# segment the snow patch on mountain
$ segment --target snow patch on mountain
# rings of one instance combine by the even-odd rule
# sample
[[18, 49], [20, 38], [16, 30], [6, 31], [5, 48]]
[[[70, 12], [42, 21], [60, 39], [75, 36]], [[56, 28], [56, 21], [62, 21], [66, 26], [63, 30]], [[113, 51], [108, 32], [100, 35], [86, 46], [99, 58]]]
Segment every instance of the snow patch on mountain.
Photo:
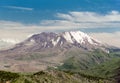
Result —
[[73, 41], [69, 32], [65, 32], [63, 35], [63, 36], [68, 42], [73, 43]]
[[74, 31], [70, 32], [71, 34], [75, 40], [76, 41], [78, 42], [76, 43], [82, 43], [80, 44], [84, 43], [84, 37], [86, 37], [84, 33], [76, 31], [77, 32], [72, 32]]
[[55, 47], [57, 45], [60, 39], [60, 37], [58, 37], [57, 40], [52, 39], [52, 43]]

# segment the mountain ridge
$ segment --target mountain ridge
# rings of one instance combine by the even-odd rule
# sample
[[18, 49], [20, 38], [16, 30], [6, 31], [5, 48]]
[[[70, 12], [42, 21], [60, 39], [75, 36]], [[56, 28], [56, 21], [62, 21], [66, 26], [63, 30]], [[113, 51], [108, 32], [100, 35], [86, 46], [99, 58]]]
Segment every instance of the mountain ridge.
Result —
[[26, 51], [34, 51], [38, 50], [40, 51], [41, 49], [58, 48], [65, 48], [67, 49], [73, 47], [81, 48], [86, 50], [91, 51], [95, 49], [100, 49], [109, 53], [109, 52], [106, 47], [105, 44], [103, 44], [99, 41], [95, 39], [80, 31], [71, 31], [67, 32], [58, 33], [48, 32], [41, 32], [43, 33], [33, 35], [21, 43], [15, 44], [17, 45], [13, 48], [12, 49], [12, 50], [18, 48], [24, 49]]

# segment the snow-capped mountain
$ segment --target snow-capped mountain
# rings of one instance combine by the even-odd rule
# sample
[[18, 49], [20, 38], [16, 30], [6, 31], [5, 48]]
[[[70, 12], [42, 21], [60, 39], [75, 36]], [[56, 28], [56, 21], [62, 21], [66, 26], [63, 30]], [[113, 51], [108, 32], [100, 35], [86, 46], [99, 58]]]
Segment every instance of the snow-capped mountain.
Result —
[[29, 38], [23, 42], [16, 45], [13, 49], [17, 49], [27, 51], [40, 51], [44, 49], [45, 51], [45, 49], [58, 48], [63, 48], [67, 49], [75, 47], [77, 48], [81, 48], [82, 49], [92, 51], [90, 50], [98, 49], [98, 48], [103, 50], [107, 49], [103, 47], [105, 46], [99, 41], [95, 39], [80, 31], [70, 31], [68, 32], [57, 33], [49, 32], [41, 32], [43, 33], [33, 35]]

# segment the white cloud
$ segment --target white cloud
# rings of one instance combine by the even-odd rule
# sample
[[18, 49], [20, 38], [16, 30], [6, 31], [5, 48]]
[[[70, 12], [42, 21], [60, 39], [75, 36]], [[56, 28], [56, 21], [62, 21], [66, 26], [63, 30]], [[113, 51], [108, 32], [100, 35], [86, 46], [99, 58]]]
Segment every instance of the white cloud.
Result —
[[116, 11], [112, 11], [104, 15], [93, 12], [70, 12], [67, 14], [58, 13], [57, 16], [62, 19], [74, 22], [79, 22], [77, 23], [82, 22], [91, 22], [89, 23], [93, 22], [97, 23], [95, 22], [109, 22], [120, 21], [120, 12]]
[[3, 38], [5, 39], [0, 39], [0, 50], [3, 49], [10, 48], [8, 47], [13, 47], [15, 44], [21, 42], [19, 40], [15, 39], [10, 39], [12, 38], [7, 39]]
[[[101, 14], [93, 12], [70, 12], [66, 14], [62, 13], [59, 13], [55, 16], [59, 19], [55, 20], [45, 20], [41, 21], [41, 24], [45, 26], [54, 26], [52, 27], [56, 26], [55, 27], [59, 26], [60, 27], [61, 25], [61, 29], [69, 29], [67, 28], [71, 29], [75, 28], [73, 29], [88, 28], [110, 28], [119, 27], [120, 25], [120, 12], [116, 11], [112, 11], [106, 14]], [[57, 27], [56, 29], [58, 29]]]
[[3, 6], [1, 7], [13, 9], [22, 10], [32, 11], [34, 9], [32, 8], [25, 7], [13, 6]]
[[15, 39], [0, 39], [0, 42], [4, 42], [14, 44], [19, 43], [19, 40]]

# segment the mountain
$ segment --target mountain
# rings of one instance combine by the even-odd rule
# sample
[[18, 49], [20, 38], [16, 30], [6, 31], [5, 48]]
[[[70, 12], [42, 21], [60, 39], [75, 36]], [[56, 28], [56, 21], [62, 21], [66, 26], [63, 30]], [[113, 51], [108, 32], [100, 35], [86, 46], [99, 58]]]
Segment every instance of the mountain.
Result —
[[99, 64], [106, 61], [107, 60], [108, 60], [112, 57], [109, 55], [109, 51], [107, 45], [101, 43], [97, 40], [80, 31], [70, 31], [68, 32], [57, 33], [47, 32], [41, 32], [43, 33], [33, 35], [24, 41], [15, 45], [13, 48], [6, 50], [0, 52], [0, 61], [1, 65], [0, 69], [4, 70], [17, 71], [27, 72], [43, 70], [47, 69], [49, 67], [56, 67], [61, 65], [72, 57], [77, 58], [77, 61], [81, 64], [79, 65], [80, 69], [85, 69], [95, 64]]
[[95, 39], [82, 32], [78, 31], [72, 31], [68, 32], [57, 33], [47, 32], [43, 32], [39, 34], [36, 34], [32, 36], [23, 42], [16, 45], [12, 50], [16, 50], [14, 51], [18, 50], [23, 52], [24, 51], [29, 52], [34, 51], [32, 52], [39, 51], [53, 48], [60, 48], [69, 49], [74, 47], [79, 48], [86, 50], [91, 51], [95, 49], [101, 49], [107, 52], [106, 47], [105, 49], [105, 45], [102, 44], [102, 43]]

